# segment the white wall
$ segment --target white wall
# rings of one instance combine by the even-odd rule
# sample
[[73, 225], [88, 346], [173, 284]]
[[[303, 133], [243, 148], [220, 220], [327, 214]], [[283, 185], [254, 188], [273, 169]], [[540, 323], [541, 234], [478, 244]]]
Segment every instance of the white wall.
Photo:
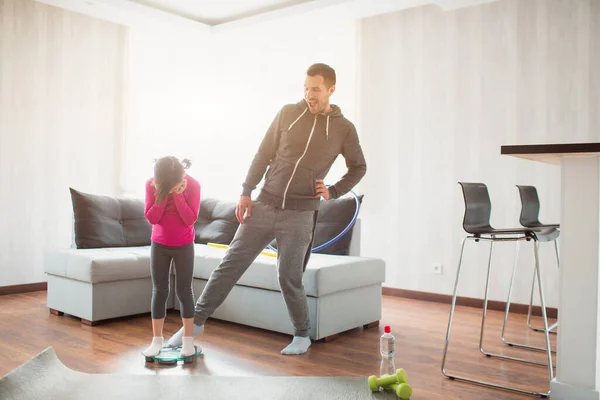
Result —
[[121, 83], [125, 29], [118, 25], [94, 19], [28, 0], [0, 0], [0, 204], [0, 286], [45, 281], [42, 264], [43, 251], [50, 247], [69, 247], [71, 243], [72, 209], [68, 186], [85, 191], [118, 194], [119, 149], [114, 149], [122, 132], [121, 105]]
[[[491, 222], [494, 227], [517, 226], [520, 204], [515, 184], [532, 184], [538, 187], [542, 204], [541, 221], [558, 223], [560, 215], [560, 180], [559, 167], [500, 156], [500, 145], [563, 142], [598, 141], [600, 136], [600, 2], [593, 0], [501, 0], [490, 4], [445, 12], [433, 5], [367, 19], [362, 22], [361, 130], [368, 163], [368, 172], [362, 187], [364, 192], [362, 253], [368, 255], [379, 255], [387, 260], [387, 286], [406, 289], [451, 294], [462, 236], [463, 199], [458, 181], [481, 181], [488, 185], [493, 205]], [[471, 244], [467, 248], [459, 295], [482, 298], [484, 291], [488, 244]], [[501, 244], [495, 247], [490, 297], [505, 301], [515, 245]], [[525, 244], [522, 248], [513, 302], [528, 303], [533, 267], [532, 247]], [[557, 270], [552, 245], [543, 243], [541, 249], [548, 305], [557, 306]], [[432, 264], [443, 262], [443, 275], [433, 275]]]
[[[182, 157], [191, 157], [194, 163], [190, 173], [199, 179], [203, 189], [203, 195], [237, 201], [250, 163], [270, 123], [282, 105], [302, 100], [305, 71], [314, 62], [328, 62], [335, 68], [338, 76], [338, 88], [332, 99], [352, 121], [357, 116], [356, 81], [356, 21], [352, 19], [335, 20], [328, 13], [314, 12], [249, 26], [244, 26], [207, 37], [180, 39], [173, 38], [161, 39], [159, 34], [132, 28], [129, 44], [130, 60], [130, 82], [129, 101], [131, 112], [125, 150], [126, 160], [122, 184], [126, 192], [143, 197], [143, 183], [152, 173], [151, 159], [169, 153]], [[344, 166], [341, 156], [330, 173], [331, 184], [344, 173]], [[309, 33], [306, 29], [306, 20], [320, 28]]]

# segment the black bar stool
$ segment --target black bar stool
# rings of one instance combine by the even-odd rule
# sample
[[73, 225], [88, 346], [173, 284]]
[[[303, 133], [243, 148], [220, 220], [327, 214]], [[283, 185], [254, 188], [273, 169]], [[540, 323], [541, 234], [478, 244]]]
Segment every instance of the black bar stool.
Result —
[[[448, 373], [445, 368], [447, 352], [449, 346], [451, 329], [456, 303], [457, 291], [465, 245], [467, 240], [471, 240], [477, 243], [481, 241], [490, 241], [490, 246], [479, 344], [479, 351], [486, 356], [535, 364], [539, 363], [530, 360], [486, 352], [483, 348], [483, 338], [488, 299], [493, 244], [497, 242], [516, 242], [517, 246], [515, 258], [515, 266], [517, 260], [519, 243], [523, 241], [544, 242], [554, 240], [558, 235], [558, 231], [554, 228], [513, 228], [497, 229], [490, 226], [491, 203], [487, 186], [482, 183], [460, 182], [465, 206], [463, 221], [463, 228], [468, 234], [462, 240], [461, 249], [454, 287], [441, 367], [442, 373], [449, 378], [477, 384], [484, 386], [521, 393], [546, 397], [550, 394], [549, 390], [545, 392], [526, 390], [512, 386], [493, 383]], [[547, 359], [548, 376], [548, 385], [554, 376], [547, 318], [541, 277], [539, 265], [538, 246], [534, 245], [535, 266], [537, 273], [537, 280], [542, 306]]]
[[[544, 224], [539, 221], [540, 202], [536, 186], [526, 185], [516, 185], [519, 191], [521, 203], [521, 211], [519, 221], [522, 226], [527, 228], [548, 229], [555, 229], [559, 232], [560, 224]], [[501, 339], [507, 345], [535, 350], [545, 351], [545, 348], [527, 345], [520, 343], [512, 342], [505, 340], [505, 329], [508, 317], [511, 293], [514, 281], [514, 272], [511, 280], [502, 330]], [[543, 328], [539, 328], [531, 326], [531, 316], [537, 271], [534, 267], [532, 285], [528, 309], [527, 324], [529, 328], [537, 332], [544, 332]], [[557, 262], [557, 266], [560, 267], [560, 262], [559, 251], [557, 242], [558, 236], [553, 240]], [[557, 327], [558, 323], [557, 321], [549, 327], [550, 334], [557, 334], [553, 330]], [[535, 243], [538, 248], [540, 243]], [[553, 354], [557, 351], [552, 350]]]

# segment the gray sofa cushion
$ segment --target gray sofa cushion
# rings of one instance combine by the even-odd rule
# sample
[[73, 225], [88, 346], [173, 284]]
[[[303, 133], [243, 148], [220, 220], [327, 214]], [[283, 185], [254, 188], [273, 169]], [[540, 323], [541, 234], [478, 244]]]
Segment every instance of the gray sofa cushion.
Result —
[[139, 247], [128, 247], [93, 249], [64, 249], [47, 251], [44, 255], [44, 262], [45, 272], [49, 274], [93, 284], [133, 279], [150, 278], [151, 274], [150, 267], [150, 246], [141, 246]]
[[[113, 197], [86, 193], [70, 188], [75, 222], [75, 243], [78, 249], [91, 248], [130, 247], [150, 245], [152, 228], [144, 215], [144, 200]], [[201, 244], [213, 243], [230, 244], [239, 225], [235, 213], [236, 203], [212, 198], [203, 198], [201, 201], [199, 215], [195, 225], [195, 242]], [[334, 239], [350, 222], [356, 209], [354, 197], [346, 197], [321, 202], [315, 232], [314, 248]], [[348, 255], [353, 229], [350, 229], [347, 233], [334, 243], [318, 251], [320, 254]], [[271, 243], [276, 248], [276, 240]], [[358, 198], [362, 202], [363, 194]]]
[[[313, 247], [315, 248], [324, 244], [333, 239], [345, 229], [352, 220], [356, 209], [356, 200], [352, 197], [345, 197], [337, 199], [322, 200], [320, 207], [316, 225], [314, 242]], [[353, 230], [351, 227], [340, 239], [315, 253], [338, 255], [349, 255], [350, 243], [352, 238]], [[363, 195], [358, 195], [359, 204], [362, 204]]]
[[[150, 277], [150, 246], [139, 247], [96, 249], [66, 249], [49, 251], [45, 255], [44, 265], [46, 273], [93, 284]], [[317, 297], [359, 287], [380, 283], [385, 279], [385, 265], [383, 260], [374, 258], [312, 254], [303, 277], [303, 282], [307, 296]], [[275, 257], [260, 255], [236, 283], [239, 285], [275, 291], [280, 291]], [[195, 252], [194, 278], [208, 280], [212, 272], [222, 260], [226, 250], [196, 243]]]
[[[130, 247], [151, 245], [151, 238], [152, 226], [147, 220], [144, 215], [145, 204], [143, 199], [120, 198], [86, 193], [70, 188], [74, 217], [75, 246], [80, 249], [94, 248]], [[201, 201], [199, 216], [194, 226], [195, 230], [195, 242], [203, 244], [210, 242], [225, 244], [229, 244], [232, 240], [239, 224], [235, 216], [235, 203], [204, 197]]]
[[[385, 263], [380, 259], [376, 258], [312, 254], [302, 278], [306, 294], [312, 297], [318, 297], [350, 289], [367, 286], [385, 281]], [[252, 287], [280, 292], [277, 269], [277, 262], [276, 258], [260, 254], [238, 281], [237, 285]], [[193, 276], [197, 279], [208, 280], [214, 269], [218, 266], [225, 254], [226, 250], [207, 246], [196, 245], [196, 256]]]
[[195, 242], [201, 244], [206, 244], [210, 242], [222, 244], [230, 244], [235, 234], [239, 224], [235, 215], [236, 203], [209, 198], [201, 199], [200, 210], [198, 219], [195, 225]]
[[75, 244], [79, 249], [88, 248], [124, 247], [150, 245], [151, 226], [144, 216], [144, 200], [111, 197], [86, 193], [70, 188], [74, 217]]

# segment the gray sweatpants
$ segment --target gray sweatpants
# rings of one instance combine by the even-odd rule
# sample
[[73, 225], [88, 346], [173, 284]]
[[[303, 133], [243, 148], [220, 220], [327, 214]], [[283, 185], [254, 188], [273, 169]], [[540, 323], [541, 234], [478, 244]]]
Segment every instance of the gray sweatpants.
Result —
[[311, 253], [317, 211], [286, 210], [277, 208], [255, 200], [253, 203], [251, 216], [245, 223], [240, 225], [220, 265], [213, 271], [203, 292], [196, 303], [194, 321], [195, 325], [202, 325], [223, 302], [237, 282], [259, 254], [276, 237], [278, 251], [277, 264], [279, 283], [284, 300], [295, 331], [295, 336], [308, 336], [310, 327], [307, 301], [302, 281], [302, 277]]
[[180, 313], [182, 318], [192, 318], [194, 315], [194, 300], [192, 284], [194, 264], [195, 250], [193, 243], [181, 246], [166, 246], [152, 241], [151, 246], [151, 274], [153, 285], [151, 305], [151, 315], [152, 319], [161, 319], [166, 317], [166, 306], [170, 285], [170, 270], [171, 262], [173, 259], [176, 275], [176, 294], [180, 304]]

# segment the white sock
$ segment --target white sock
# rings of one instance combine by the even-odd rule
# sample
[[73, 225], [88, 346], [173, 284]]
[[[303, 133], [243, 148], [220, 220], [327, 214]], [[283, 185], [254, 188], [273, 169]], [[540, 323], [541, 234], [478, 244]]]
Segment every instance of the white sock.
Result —
[[[168, 344], [171, 347], [175, 347], [179, 346], [183, 344], [182, 340], [184, 332], [184, 328], [183, 327], [177, 332], [169, 339]], [[198, 326], [194, 324], [193, 327], [193, 332], [192, 334], [193, 336], [202, 334], [204, 330], [204, 325]]]
[[155, 356], [159, 354], [162, 348], [163, 344], [163, 337], [153, 337], [153, 339], [151, 345], [142, 352], [145, 356], [149, 357], [151, 356]]
[[281, 354], [288, 355], [297, 355], [305, 353], [311, 345], [310, 337], [306, 337], [294, 336], [292, 342], [285, 348], [281, 352]]
[[185, 335], [182, 339], [182, 348], [180, 352], [181, 356], [189, 356], [194, 354], [195, 352], [194, 341], [194, 337], [190, 336], [191, 337], [185, 337]]

